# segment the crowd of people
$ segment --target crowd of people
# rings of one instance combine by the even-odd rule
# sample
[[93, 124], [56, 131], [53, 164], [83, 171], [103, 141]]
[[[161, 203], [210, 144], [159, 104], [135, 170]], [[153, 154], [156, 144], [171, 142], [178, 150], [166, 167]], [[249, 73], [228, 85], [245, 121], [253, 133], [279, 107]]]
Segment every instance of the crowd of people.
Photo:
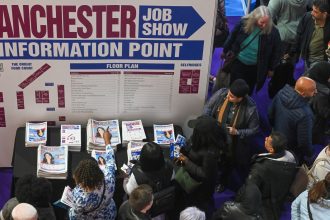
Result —
[[[67, 219], [108, 219], [112, 220], [155, 219], [185, 220], [224, 219], [280, 219], [284, 202], [291, 198], [292, 204], [292, 219], [326, 219], [330, 214], [330, 146], [329, 141], [330, 93], [330, 66], [326, 52], [330, 37], [330, 8], [328, 0], [280, 0], [260, 1], [261, 5], [240, 19], [230, 34], [224, 10], [224, 0], [219, 0], [214, 41], [214, 47], [223, 47], [221, 58], [228, 61], [227, 70], [230, 75], [229, 83], [225, 88], [215, 87], [212, 96], [205, 105], [201, 116], [188, 122], [188, 126], [194, 130], [186, 145], [182, 148], [179, 157], [171, 161], [164, 157], [163, 149], [152, 141], [143, 146], [139, 160], [135, 162], [130, 175], [125, 178], [122, 185], [116, 185], [116, 175], [118, 171], [115, 161], [115, 153], [111, 146], [111, 133], [102, 129], [102, 136], [106, 145], [106, 155], [102, 162], [105, 168], [101, 170], [97, 161], [92, 158], [81, 161], [72, 174], [76, 185], [73, 191], [73, 206], [68, 210]], [[7, 202], [1, 212], [1, 219], [56, 219], [51, 203], [52, 185], [48, 180], [29, 175], [18, 180], [14, 197]], [[260, 122], [256, 103], [251, 95], [262, 88], [268, 77], [278, 77], [284, 79], [272, 93], [272, 102], [269, 107], [268, 116], [272, 131], [265, 139], [263, 152], [255, 154], [251, 147], [251, 139], [260, 132]], [[305, 163], [312, 168], [308, 172], [309, 182], [297, 198], [289, 197], [292, 184], [297, 176], [298, 167]], [[236, 191], [235, 201], [228, 201], [216, 211], [213, 195], [216, 189], [220, 192], [227, 188]], [[292, 69], [299, 58], [303, 59], [306, 71], [294, 81], [292, 76], [284, 76], [280, 73], [284, 64]], [[127, 199], [121, 204], [117, 204], [113, 198], [115, 189], [123, 186]], [[326, 145], [314, 161], [313, 155], [315, 143]], [[231, 180], [234, 174], [238, 174], [238, 184], [233, 185]]]

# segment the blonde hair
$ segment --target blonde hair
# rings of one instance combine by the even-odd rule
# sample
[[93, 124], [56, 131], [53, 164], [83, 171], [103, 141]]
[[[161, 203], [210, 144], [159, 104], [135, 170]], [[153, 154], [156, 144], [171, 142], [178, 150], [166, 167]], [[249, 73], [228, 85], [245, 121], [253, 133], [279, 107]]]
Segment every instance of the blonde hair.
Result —
[[270, 34], [273, 26], [273, 21], [272, 23], [271, 15], [267, 7], [265, 6], [259, 6], [250, 13], [246, 15], [243, 17], [244, 23], [244, 29], [245, 33], [251, 34], [254, 30], [256, 28], [256, 24], [260, 18], [267, 17], [269, 18], [268, 22], [264, 29], [260, 32], [263, 34]]

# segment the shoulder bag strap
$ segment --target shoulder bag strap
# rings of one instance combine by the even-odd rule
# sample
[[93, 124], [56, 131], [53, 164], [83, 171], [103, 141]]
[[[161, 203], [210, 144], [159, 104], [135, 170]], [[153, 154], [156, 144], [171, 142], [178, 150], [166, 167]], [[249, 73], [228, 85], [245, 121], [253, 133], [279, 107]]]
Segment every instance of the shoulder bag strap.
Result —
[[87, 214], [96, 210], [99, 208], [104, 198], [105, 190], [106, 186], [105, 181], [104, 179], [104, 186], [102, 196], [99, 203], [98, 203], [97, 207], [94, 208], [94, 209], [87, 211], [83, 212], [83, 215], [87, 215]]
[[307, 196], [307, 204], [309, 219], [312, 220], [313, 220], [312, 214], [310, 208], [309, 196]]
[[260, 31], [256, 33], [253, 37], [244, 47], [239, 50], [238, 54], [248, 47], [259, 34], [261, 31], [260, 29]]

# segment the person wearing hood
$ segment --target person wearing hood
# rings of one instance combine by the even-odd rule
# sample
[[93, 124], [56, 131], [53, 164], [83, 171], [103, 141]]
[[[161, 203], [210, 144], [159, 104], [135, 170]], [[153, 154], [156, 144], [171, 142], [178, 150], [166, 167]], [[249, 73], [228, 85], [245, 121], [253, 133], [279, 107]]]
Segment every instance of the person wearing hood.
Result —
[[294, 220], [325, 219], [329, 219], [330, 213], [330, 171], [325, 177], [325, 179], [318, 182], [309, 190], [303, 192], [296, 198], [292, 204], [291, 209], [291, 219]]
[[304, 74], [312, 79], [316, 82], [317, 93], [311, 101], [311, 106], [314, 113], [313, 136], [313, 143], [325, 144], [322, 142], [325, 132], [330, 128], [327, 128], [327, 124], [330, 119], [330, 63], [326, 62], [327, 61], [323, 61], [316, 64]]
[[301, 18], [306, 12], [306, 8], [308, 0], [270, 0], [268, 6], [271, 16], [273, 20], [276, 24], [276, 26], [280, 34], [281, 39], [282, 43], [281, 48], [282, 56], [290, 51], [290, 48], [295, 41], [297, 30], [298, 25]]
[[266, 137], [264, 145], [267, 153], [258, 154], [253, 157], [252, 162], [252, 167], [246, 183], [252, 182], [259, 188], [262, 198], [262, 212], [263, 218], [268, 220], [280, 218], [281, 210], [296, 173], [297, 162], [294, 154], [287, 150], [287, 139], [284, 134], [277, 132], [272, 132], [270, 136]]
[[236, 198], [236, 201], [229, 201], [225, 202], [223, 206], [214, 213], [212, 220], [262, 220], [261, 211], [260, 207], [262, 206], [261, 194], [259, 188], [253, 183], [251, 182], [246, 184], [243, 188], [243, 192], [240, 198]]
[[309, 100], [317, 93], [315, 81], [307, 77], [301, 77], [296, 81], [294, 89], [288, 85], [285, 85], [274, 98], [269, 109], [268, 114], [269, 119], [274, 131], [278, 131], [286, 135], [288, 142], [288, 149], [293, 151], [298, 158], [300, 163], [302, 163], [305, 157], [310, 157], [312, 154], [312, 135], [313, 117], [313, 113], [309, 105]]

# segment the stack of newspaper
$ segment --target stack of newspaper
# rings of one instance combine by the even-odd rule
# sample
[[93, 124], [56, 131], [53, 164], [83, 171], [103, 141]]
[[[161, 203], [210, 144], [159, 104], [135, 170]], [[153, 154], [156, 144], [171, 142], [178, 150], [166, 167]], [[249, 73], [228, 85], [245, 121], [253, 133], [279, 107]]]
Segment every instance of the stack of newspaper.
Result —
[[45, 145], [47, 140], [47, 122], [34, 123], [28, 122], [26, 124], [25, 141], [25, 145], [28, 147], [35, 146], [35, 147], [41, 144]]
[[143, 125], [141, 120], [137, 120], [133, 121], [122, 121], [122, 129], [123, 143], [127, 143], [126, 144], [130, 141], [141, 141], [144, 139], [146, 139], [146, 135], [144, 130]]
[[155, 125], [154, 123], [153, 127], [154, 131], [154, 141], [159, 144], [164, 144], [169, 145], [170, 143], [174, 143], [175, 141], [174, 127], [173, 124], [163, 125]]
[[69, 151], [73, 151], [80, 152], [81, 148], [81, 125], [61, 125], [61, 145], [67, 145], [69, 150]]
[[105, 151], [105, 143], [103, 137], [104, 132], [107, 130], [111, 133], [112, 136], [111, 141], [111, 145], [115, 150], [117, 146], [117, 145], [121, 143], [121, 139], [118, 120], [112, 120], [98, 121], [93, 119], [89, 119], [87, 125], [86, 129], [87, 135], [87, 151], [91, 152], [93, 150], [101, 150]]
[[125, 162], [121, 168], [122, 172], [123, 171], [128, 175], [130, 175], [131, 170], [134, 165], [134, 164], [130, 162], [133, 160], [139, 160], [142, 148], [147, 142], [130, 141], [128, 144], [127, 149], [127, 156], [128, 160], [126, 165]]
[[37, 176], [39, 177], [43, 177], [51, 179], [66, 179], [67, 177], [68, 159], [68, 147], [64, 145], [65, 146], [49, 146], [39, 145], [38, 149], [37, 170]]

